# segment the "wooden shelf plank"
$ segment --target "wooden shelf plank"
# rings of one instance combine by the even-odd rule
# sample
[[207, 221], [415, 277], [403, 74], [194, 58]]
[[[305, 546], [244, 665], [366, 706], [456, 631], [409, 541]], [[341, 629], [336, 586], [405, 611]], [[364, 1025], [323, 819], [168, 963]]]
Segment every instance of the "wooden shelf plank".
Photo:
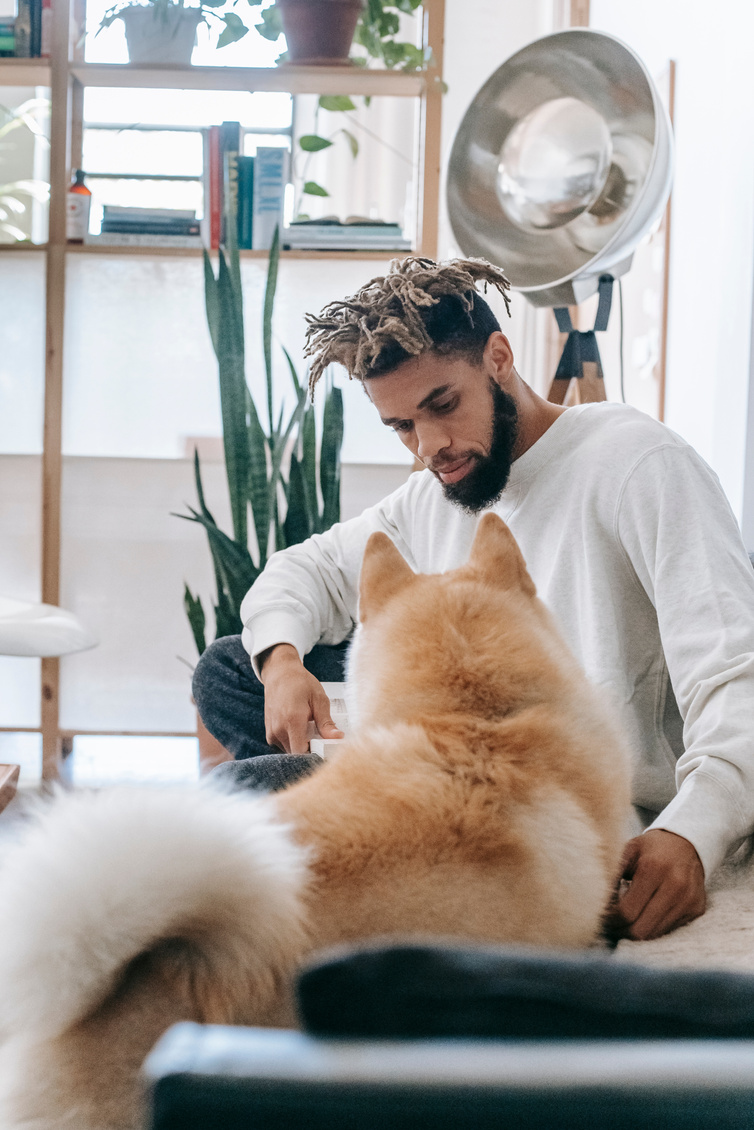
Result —
[[49, 87], [51, 83], [51, 72], [49, 60], [40, 58], [0, 58], [0, 86], [16, 86], [25, 87], [44, 86]]
[[380, 95], [415, 97], [423, 92], [425, 80], [424, 74], [353, 67], [284, 66], [264, 68], [250, 68], [195, 66], [140, 66], [129, 64], [96, 64], [75, 63], [70, 68], [72, 76], [84, 86], [254, 91], [321, 94]]
[[[164, 255], [190, 257], [198, 257], [202, 253], [200, 248], [125, 246], [109, 246], [90, 244], [70, 244], [67, 248], [68, 253], [77, 254], [141, 256], [159, 256]], [[363, 249], [357, 250], [297, 250], [281, 250], [281, 259], [340, 259], [344, 260], [365, 259], [388, 260], [394, 258], [400, 258], [416, 253], [412, 251]], [[267, 250], [240, 250], [240, 259], [265, 259], [269, 256]]]
[[39, 244], [35, 244], [28, 241], [21, 241], [17, 242], [0, 243], [0, 253], [7, 252], [26, 252], [31, 251], [46, 252], [48, 247], [47, 243]]

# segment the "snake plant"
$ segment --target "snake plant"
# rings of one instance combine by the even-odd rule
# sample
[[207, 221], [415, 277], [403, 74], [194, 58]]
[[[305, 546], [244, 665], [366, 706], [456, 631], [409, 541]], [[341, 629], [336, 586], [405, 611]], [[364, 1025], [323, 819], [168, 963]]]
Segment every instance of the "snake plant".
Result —
[[[265, 429], [245, 378], [245, 343], [240, 265], [234, 223], [228, 223], [229, 244], [219, 252], [219, 269], [216, 277], [209, 255], [204, 255], [205, 304], [210, 333], [218, 364], [226, 472], [231, 511], [232, 535], [221, 530], [205, 503], [199, 456], [194, 452], [194, 468], [198, 505], [180, 516], [204, 526], [212, 558], [216, 585], [215, 638], [241, 632], [240, 604], [272, 553], [329, 528], [340, 516], [340, 456], [343, 433], [343, 404], [341, 391], [328, 381], [320, 436], [314, 410], [288, 351], [284, 351], [297, 402], [286, 421], [284, 408], [273, 418], [274, 388], [272, 353], [272, 322], [279, 261], [279, 236], [276, 231], [269, 256], [262, 322], [262, 339], [266, 379]], [[199, 654], [205, 651], [207, 620], [201, 599], [185, 585], [184, 604]]]

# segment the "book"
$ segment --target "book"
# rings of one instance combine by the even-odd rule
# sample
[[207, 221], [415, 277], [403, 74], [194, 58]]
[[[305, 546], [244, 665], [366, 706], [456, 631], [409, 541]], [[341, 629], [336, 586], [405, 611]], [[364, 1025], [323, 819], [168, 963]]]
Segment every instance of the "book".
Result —
[[15, 53], [15, 34], [14, 25], [15, 21], [0, 21], [0, 57], [13, 57]]
[[129, 217], [140, 218], [144, 217], [149, 218], [156, 217], [170, 219], [188, 219], [193, 220], [197, 217], [194, 209], [155, 208], [148, 208], [132, 206], [103, 205], [103, 207], [103, 216], [108, 217], [128, 218]]
[[113, 220], [102, 222], [101, 234], [135, 234], [200, 236], [200, 226], [199, 221], [184, 221], [180, 224], [166, 223], [145, 223], [133, 224]]
[[227, 244], [227, 225], [229, 209], [235, 209], [237, 186], [237, 168], [236, 163], [241, 149], [241, 132], [240, 123], [236, 121], [224, 121], [219, 128], [219, 166], [221, 219], [220, 224], [220, 243]]
[[31, 4], [32, 0], [17, 0], [17, 13], [14, 23], [14, 48], [15, 56], [25, 58], [31, 57], [32, 25]]
[[240, 155], [237, 162], [238, 170], [238, 209], [237, 213], [238, 229], [238, 249], [251, 249], [253, 230], [253, 199], [254, 157]]
[[258, 147], [256, 155], [254, 169], [252, 229], [253, 249], [270, 249], [275, 229], [278, 226], [282, 231], [284, 197], [287, 180], [288, 150], [282, 147]]
[[84, 239], [85, 244], [92, 245], [120, 247], [126, 246], [141, 247], [202, 248], [202, 240], [200, 235], [185, 235], [123, 232], [106, 232], [99, 235], [89, 235]]
[[41, 56], [49, 58], [51, 56], [52, 42], [52, 0], [42, 0], [41, 17], [41, 43], [40, 52]]
[[42, 8], [42, 0], [31, 0], [30, 4], [31, 18], [31, 30], [30, 53], [31, 57], [39, 57], [41, 53]]
[[380, 250], [411, 250], [411, 244], [404, 236], [401, 228], [398, 224], [364, 222], [352, 223], [304, 221], [292, 224], [284, 229], [282, 235], [282, 246], [289, 249]]
[[187, 210], [165, 209], [127, 208], [107, 205], [103, 207], [102, 233], [123, 232], [186, 235], [200, 235], [200, 223], [197, 219], [194, 211]]
[[208, 134], [207, 191], [205, 198], [205, 211], [209, 219], [209, 241], [208, 246], [212, 249], [218, 249], [220, 244], [222, 207], [221, 202], [220, 153], [220, 127], [214, 125], [209, 128]]

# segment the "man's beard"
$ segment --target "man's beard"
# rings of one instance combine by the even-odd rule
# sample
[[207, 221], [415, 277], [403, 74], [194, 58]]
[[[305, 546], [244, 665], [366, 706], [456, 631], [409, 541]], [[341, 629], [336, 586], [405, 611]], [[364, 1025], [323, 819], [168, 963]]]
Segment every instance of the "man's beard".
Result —
[[471, 454], [475, 465], [459, 482], [443, 484], [444, 495], [449, 501], [469, 514], [475, 514], [491, 505], [500, 498], [508, 481], [513, 460], [513, 453], [518, 431], [518, 416], [515, 400], [494, 381], [490, 380], [493, 406], [492, 435], [489, 454], [485, 455]]

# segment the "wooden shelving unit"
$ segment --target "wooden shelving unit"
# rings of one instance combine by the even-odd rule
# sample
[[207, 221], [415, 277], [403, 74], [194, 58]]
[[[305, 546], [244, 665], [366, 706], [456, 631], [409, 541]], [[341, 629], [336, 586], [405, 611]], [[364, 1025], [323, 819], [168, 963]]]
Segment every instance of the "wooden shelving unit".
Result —
[[[421, 100], [421, 125], [417, 161], [419, 186], [417, 252], [430, 257], [436, 257], [439, 208], [443, 45], [445, 0], [423, 0], [423, 43], [433, 52], [433, 65], [421, 75], [367, 68], [294, 66], [267, 68], [148, 66], [87, 64], [81, 56], [80, 31], [83, 16], [81, 0], [54, 0], [52, 50], [50, 59], [0, 59], [0, 86], [47, 86], [51, 93], [50, 200], [48, 242], [44, 245], [0, 245], [0, 251], [36, 251], [46, 256], [46, 337], [42, 523], [42, 598], [45, 603], [59, 604], [60, 584], [63, 357], [66, 263], [67, 255], [146, 255], [197, 256], [195, 249], [98, 247], [67, 244], [65, 236], [65, 205], [72, 169], [80, 164], [83, 94], [86, 86], [134, 88], [288, 92], [298, 94], [381, 95]], [[41, 729], [43, 741], [43, 778], [54, 779], [60, 775], [62, 733], [59, 722], [59, 660], [42, 659], [41, 694]], [[385, 252], [331, 252], [289, 251], [282, 254], [289, 259], [385, 258]], [[250, 251], [243, 256], [264, 258], [267, 253]]]
[[50, 86], [51, 78], [51, 68], [49, 59], [0, 58], [0, 86]]

